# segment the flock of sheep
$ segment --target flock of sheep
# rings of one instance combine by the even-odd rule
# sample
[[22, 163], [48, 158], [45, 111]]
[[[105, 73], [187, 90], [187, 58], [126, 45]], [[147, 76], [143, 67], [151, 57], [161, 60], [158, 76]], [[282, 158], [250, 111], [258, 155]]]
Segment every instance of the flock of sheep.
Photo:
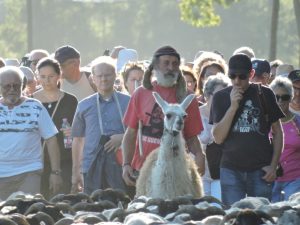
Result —
[[150, 198], [141, 196], [131, 201], [129, 197], [120, 190], [107, 189], [105, 190], [96, 190], [90, 195], [82, 193], [74, 194], [60, 194], [47, 201], [40, 195], [28, 195], [17, 193], [0, 203], [0, 225], [64, 225], [79, 224], [83, 225], [96, 224], [124, 224], [129, 225], [160, 224], [182, 224], [191, 225], [195, 224], [200, 225], [236, 224], [243, 225], [269, 224], [292, 225], [300, 225], [300, 193], [296, 193], [290, 197], [289, 201], [285, 201], [276, 203], [270, 203], [267, 199], [250, 197], [241, 200], [227, 209], [220, 201], [210, 196], [205, 196], [201, 198], [195, 199], [191, 196], [183, 196], [175, 198], [171, 200], [165, 200], [158, 198]]

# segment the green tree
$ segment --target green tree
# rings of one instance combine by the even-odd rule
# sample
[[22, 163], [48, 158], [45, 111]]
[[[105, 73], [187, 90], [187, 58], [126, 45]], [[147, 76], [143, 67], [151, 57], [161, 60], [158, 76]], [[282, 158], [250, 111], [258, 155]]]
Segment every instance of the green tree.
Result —
[[231, 4], [235, 2], [238, 2], [240, 0], [181, 0], [179, 4], [179, 5], [181, 12], [181, 18], [184, 22], [185, 21], [193, 26], [200, 27], [205, 27], [216, 26], [220, 24], [221, 20], [220, 16], [219, 15], [215, 13], [215, 4], [220, 5], [223, 7], [227, 7]]
[[[204, 27], [217, 26], [220, 24], [221, 20], [220, 16], [215, 13], [215, 9], [216, 5], [227, 7], [233, 3], [238, 2], [238, 0], [181, 0], [179, 4], [181, 12], [181, 19], [191, 25], [197, 27]], [[270, 41], [269, 56], [269, 60], [273, 60], [276, 58], [277, 48], [277, 35], [279, 15], [280, 1], [278, 0], [273, 0], [272, 15], [270, 29]], [[298, 33], [298, 45], [295, 47], [298, 48], [298, 65], [300, 65], [300, 55], [299, 51], [300, 41], [300, 0], [293, 0], [293, 4], [295, 13], [297, 29]], [[286, 4], [287, 1], [281, 1], [282, 4]]]
[[26, 22], [24, 8], [26, 2], [21, 0], [7, 0], [0, 3], [0, 7], [4, 16], [0, 19], [2, 19], [0, 27], [0, 37], [1, 35], [0, 44], [0, 50], [1, 56], [8, 58], [12, 57], [14, 58], [18, 56], [18, 58], [22, 57], [19, 52], [26, 52], [27, 35], [26, 28]]

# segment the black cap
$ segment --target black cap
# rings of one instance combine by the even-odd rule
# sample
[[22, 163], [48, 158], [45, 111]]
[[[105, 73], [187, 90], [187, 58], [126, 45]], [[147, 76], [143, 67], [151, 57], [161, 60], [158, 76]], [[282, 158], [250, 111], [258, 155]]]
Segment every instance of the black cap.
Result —
[[162, 47], [161, 47], [155, 51], [154, 56], [155, 57], [159, 57], [163, 55], [169, 55], [176, 56], [180, 62], [180, 56], [179, 54], [173, 47], [169, 46], [164, 46]]
[[255, 76], [259, 76], [263, 74], [264, 73], [268, 73], [269, 75], [270, 71], [270, 64], [267, 60], [263, 59], [252, 59], [252, 67], [255, 71]]
[[65, 61], [69, 59], [73, 59], [76, 58], [76, 59], [80, 58], [80, 52], [72, 46], [66, 45], [67, 46], [63, 46], [57, 49], [55, 52], [54, 58], [61, 64], [65, 62]]
[[299, 81], [300, 79], [300, 70], [298, 69], [299, 70], [294, 70], [289, 73], [288, 78], [293, 82]]
[[228, 65], [229, 69], [228, 73], [231, 74], [248, 74], [252, 69], [252, 65], [251, 60], [247, 55], [240, 53], [239, 54], [233, 55], [229, 60], [229, 61]]

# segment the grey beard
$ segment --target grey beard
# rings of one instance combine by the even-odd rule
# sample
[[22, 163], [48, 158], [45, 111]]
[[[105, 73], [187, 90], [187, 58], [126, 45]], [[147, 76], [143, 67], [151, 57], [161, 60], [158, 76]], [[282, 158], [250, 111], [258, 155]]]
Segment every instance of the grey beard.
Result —
[[174, 86], [177, 82], [178, 76], [179, 76], [179, 72], [170, 72], [163, 74], [161, 71], [154, 69], [153, 72], [156, 78], [158, 85], [165, 87], [170, 87]]

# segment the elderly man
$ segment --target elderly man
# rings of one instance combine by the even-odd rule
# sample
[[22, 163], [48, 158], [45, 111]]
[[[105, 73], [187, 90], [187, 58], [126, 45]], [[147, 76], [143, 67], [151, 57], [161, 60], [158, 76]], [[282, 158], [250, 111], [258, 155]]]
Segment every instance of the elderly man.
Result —
[[80, 71], [80, 52], [72, 46], [67, 45], [59, 48], [55, 51], [55, 59], [60, 63], [62, 71], [61, 89], [72, 94], [76, 97], [79, 102], [86, 97], [95, 93], [96, 89], [91, 77], [86, 73]]
[[0, 99], [0, 129], [1, 133], [0, 138], [0, 199], [5, 200], [12, 192], [21, 191], [33, 194], [40, 193], [40, 187], [41, 171], [43, 167], [41, 138], [44, 139], [49, 150], [49, 154], [51, 165], [50, 188], [55, 192], [58, 190], [61, 183], [60, 157], [58, 146], [55, 134], [58, 132], [47, 111], [39, 101], [22, 96], [22, 83], [24, 75], [19, 68], [12, 66], [8, 66], [0, 69], [0, 88], [2, 95]]
[[[121, 144], [125, 128], [122, 122], [123, 116], [126, 110], [130, 97], [120, 92], [114, 90], [114, 82], [116, 78], [116, 68], [114, 60], [108, 56], [103, 56], [94, 61], [92, 67], [92, 77], [97, 88], [98, 92], [84, 99], [78, 104], [73, 123], [72, 128], [73, 143], [72, 148], [73, 165], [72, 176], [72, 192], [81, 191], [84, 183], [84, 192], [89, 193], [97, 189], [116, 188], [127, 190], [122, 178], [122, 170], [121, 165], [117, 163], [116, 154]], [[83, 174], [84, 182], [82, 181], [81, 173]]]
[[[132, 96], [126, 113], [124, 119], [124, 123], [128, 127], [125, 133], [122, 146], [123, 150], [123, 178], [128, 185], [135, 186], [135, 177], [134, 170], [139, 171], [149, 153], [159, 146], [160, 140], [163, 130], [163, 114], [160, 108], [155, 101], [152, 92], [154, 91], [160, 94], [163, 99], [170, 103], [179, 103], [188, 95], [184, 78], [179, 68], [180, 64], [180, 56], [175, 49], [169, 46], [163, 46], [156, 51], [149, 67], [144, 76], [143, 85], [136, 90]], [[197, 135], [202, 131], [202, 124], [196, 99], [195, 98], [186, 111], [188, 115], [185, 121], [184, 128], [184, 135], [189, 151], [195, 155], [196, 163], [198, 164], [200, 173], [204, 174], [204, 156]]]

